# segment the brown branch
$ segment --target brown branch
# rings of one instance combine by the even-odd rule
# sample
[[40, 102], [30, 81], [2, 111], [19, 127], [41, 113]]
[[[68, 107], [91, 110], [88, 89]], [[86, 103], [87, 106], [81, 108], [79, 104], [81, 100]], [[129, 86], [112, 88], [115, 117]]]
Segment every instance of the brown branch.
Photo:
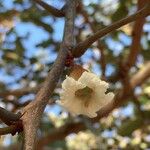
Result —
[[0, 120], [5, 123], [5, 124], [10, 125], [14, 122], [19, 120], [21, 116], [21, 114], [20, 113], [16, 114], [12, 113], [13, 112], [8, 111], [5, 109], [1, 107], [0, 108]]
[[[16, 112], [16, 110], [22, 107], [24, 107], [28, 105], [31, 101], [34, 101], [32, 100], [28, 100], [22, 103], [21, 103], [17, 100], [10, 100], [6, 99], [8, 100], [4, 99], [1, 101], [5, 103], [5, 104], [9, 103], [13, 105], [14, 106], [12, 110], [12, 112]], [[55, 101], [54, 99], [49, 99], [48, 105], [52, 105], [56, 102]]]
[[[5, 98], [8, 96], [12, 95], [17, 97], [27, 94], [31, 93], [35, 93], [39, 91], [39, 90], [42, 86], [42, 84], [40, 84], [35, 87], [26, 87], [19, 89], [11, 90], [7, 90], [9, 89], [2, 91], [0, 91], [0, 97]], [[57, 85], [58, 89], [60, 86], [61, 85]]]
[[3, 102], [12, 104], [13, 106], [12, 110], [10, 111], [15, 112], [19, 109], [28, 105], [32, 100], [24, 101], [26, 102], [21, 103], [17, 100], [2, 100]]
[[39, 85], [35, 87], [27, 87], [20, 89], [12, 90], [0, 91], [0, 97], [6, 97], [10, 95], [19, 96], [20, 96], [30, 93], [34, 93], [38, 91], [41, 87], [43, 85]]
[[[18, 133], [23, 131], [23, 126], [21, 121], [20, 120], [20, 119], [22, 115], [18, 113], [19, 114], [13, 114], [12, 112], [8, 112], [8, 111], [0, 107], [0, 119], [7, 125], [9, 125], [9, 127], [0, 128], [0, 135], [4, 135], [9, 134], [15, 135], [18, 131]], [[29, 100], [23, 103], [16, 102], [12, 101], [6, 101], [11, 103], [17, 106], [14, 107], [23, 107], [27, 105], [32, 101]], [[48, 100], [51, 102], [48, 103], [49, 105], [54, 104], [55, 101], [51, 99], [52, 100]]]
[[[140, 45], [141, 47], [140, 42], [143, 31], [143, 27], [145, 20], [145, 18], [141, 18], [137, 20], [136, 19], [133, 29], [132, 33], [133, 41], [132, 39], [131, 49], [128, 57], [124, 65], [126, 66], [126, 74], [129, 70], [134, 64], [136, 62], [137, 56], [138, 55], [141, 48], [140, 49]], [[144, 7], [147, 3], [145, 3], [149, 1], [145, 0], [138, 0], [138, 10], [139, 10]]]
[[[100, 78], [105, 78], [106, 63], [104, 51], [104, 47], [103, 46], [100, 42], [99, 40], [97, 43], [97, 47], [99, 50], [101, 54], [100, 61], [102, 72], [102, 77]], [[88, 23], [93, 33], [97, 32], [96, 31], [96, 29], [94, 23], [89, 20], [89, 16], [87, 12], [84, 8], [83, 3], [82, 5], [82, 1], [79, 1], [79, 8], [80, 12], [83, 16], [86, 23]]]
[[25, 146], [24, 144], [25, 150], [34, 150], [35, 148], [36, 135], [40, 120], [44, 110], [48, 102], [51, 95], [52, 95], [53, 91], [56, 86], [58, 80], [65, 66], [65, 61], [67, 57], [68, 53], [68, 49], [69, 51], [72, 46], [74, 41], [74, 35], [73, 37], [74, 29], [74, 19], [76, 7], [76, 0], [67, 0], [67, 3], [65, 15], [65, 25], [64, 36], [63, 41], [60, 48], [58, 56], [54, 64], [45, 81], [42, 87], [37, 94], [35, 100], [25, 107], [24, 112], [25, 113], [22, 118], [23, 123], [24, 127], [25, 141]]
[[15, 135], [18, 131], [18, 134], [20, 131], [21, 133], [23, 129], [22, 122], [20, 121], [16, 121], [18, 122], [14, 122], [16, 123], [7, 127], [1, 128], [0, 129], [0, 135], [4, 135], [9, 134]]
[[44, 22], [39, 18], [36, 17], [32, 15], [29, 17], [29, 21], [33, 22], [34, 24], [38, 26], [43, 28], [43, 29], [49, 33], [52, 33], [53, 32], [53, 28], [50, 26], [48, 26], [50, 25]]
[[101, 30], [96, 32], [96, 33], [92, 35], [84, 41], [78, 44], [75, 48], [74, 53], [74, 57], [79, 57], [84, 54], [85, 51], [96, 41], [100, 38], [117, 29], [124, 25], [126, 25], [126, 24], [134, 21], [141, 18], [148, 16], [150, 13], [150, 2], [148, 2], [148, 4], [143, 8], [134, 14], [120, 20]]
[[30, 100], [26, 101], [22, 103], [18, 102], [20, 101], [14, 100], [9, 101], [11, 100], [7, 101], [8, 102], [4, 101], [7, 103], [10, 103], [14, 105], [16, 110], [18, 108], [24, 107], [30, 103], [32, 101]]
[[46, 10], [54, 16], [57, 17], [64, 17], [65, 15], [65, 13], [61, 10], [57, 9], [52, 6], [48, 4], [43, 1], [39, 0], [34, 0], [34, 1]]
[[[116, 108], [120, 106], [125, 102], [127, 101], [130, 95], [130, 93], [135, 87], [142, 84], [147, 79], [150, 77], [150, 62], [146, 65], [134, 75], [130, 81], [131, 91], [129, 90], [128, 89], [128, 93], [123, 93], [123, 91], [120, 91], [115, 98], [115, 100], [110, 103], [99, 111], [98, 117], [91, 119], [91, 122], [94, 123], [100, 120], [101, 118], [106, 116]], [[45, 146], [43, 145], [49, 144], [57, 140], [61, 140], [65, 138], [68, 134], [73, 133], [77, 133], [82, 130], [85, 130], [86, 128], [86, 127], [83, 122], [79, 122], [77, 123], [72, 123], [66, 124], [63, 126], [57, 129], [54, 129], [53, 132], [52, 132], [46, 136], [41, 138], [38, 142], [38, 146], [36, 147], [40, 147], [41, 150]], [[140, 84], [139, 82], [140, 79]], [[137, 77], [138, 75], [138, 79]]]
[[143, 65], [143, 66], [139, 71], [139, 72], [134, 75], [131, 81], [131, 86], [134, 87], [141, 85], [141, 84], [149, 78], [150, 78], [150, 61], [147, 62], [147, 63]]
[[[118, 81], [120, 78], [125, 91], [124, 92], [124, 93], [128, 93], [129, 90], [128, 87], [129, 86], [128, 73], [131, 67], [135, 64], [136, 60], [137, 57], [140, 49], [140, 42], [143, 31], [143, 27], [145, 20], [145, 18], [141, 18], [135, 21], [132, 34], [133, 38], [131, 46], [131, 49], [128, 57], [126, 62], [124, 63], [121, 59], [121, 62], [119, 64], [119, 70], [116, 75], [118, 77]], [[148, 0], [138, 0], [138, 10], [139, 10], [144, 7], [147, 3], [145, 2]]]

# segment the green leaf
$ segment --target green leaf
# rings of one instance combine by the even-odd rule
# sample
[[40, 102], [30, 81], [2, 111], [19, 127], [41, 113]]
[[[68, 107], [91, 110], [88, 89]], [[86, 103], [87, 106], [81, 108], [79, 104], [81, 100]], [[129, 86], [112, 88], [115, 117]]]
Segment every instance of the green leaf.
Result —
[[135, 118], [137, 119], [126, 121], [127, 122], [122, 122], [122, 125], [121, 126], [118, 130], [118, 134], [120, 134], [122, 136], [131, 136], [131, 135], [133, 132], [134, 131], [142, 126], [143, 122], [142, 118]]

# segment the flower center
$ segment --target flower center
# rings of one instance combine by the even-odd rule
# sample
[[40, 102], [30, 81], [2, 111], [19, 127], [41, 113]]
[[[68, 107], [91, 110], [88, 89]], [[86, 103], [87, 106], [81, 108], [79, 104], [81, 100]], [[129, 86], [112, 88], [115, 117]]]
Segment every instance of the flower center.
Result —
[[89, 106], [89, 103], [93, 93], [93, 90], [87, 86], [85, 88], [77, 90], [75, 93], [75, 96], [82, 100], [84, 100], [84, 104], [86, 108], [87, 107]]

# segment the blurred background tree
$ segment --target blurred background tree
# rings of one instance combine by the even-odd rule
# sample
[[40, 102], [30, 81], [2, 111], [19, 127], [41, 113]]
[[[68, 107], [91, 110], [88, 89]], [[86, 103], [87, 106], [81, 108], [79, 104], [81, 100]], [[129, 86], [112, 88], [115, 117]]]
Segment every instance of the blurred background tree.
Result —
[[[95, 119], [90, 120], [81, 116], [73, 118], [70, 114], [55, 103], [55, 100], [59, 99], [59, 92], [61, 89], [61, 83], [63, 76], [57, 86], [44, 112], [38, 132], [38, 145], [37, 149], [42, 149], [63, 150], [67, 149], [72, 150], [87, 150], [96, 149], [103, 150], [110, 149], [115, 150], [119, 149], [124, 150], [138, 150], [142, 149], [145, 150], [150, 148], [150, 96], [150, 17], [145, 18], [143, 17], [114, 31], [108, 35], [100, 39], [87, 49], [84, 55], [75, 60], [79, 64], [90, 70], [106, 81], [110, 82], [110, 90], [115, 92], [115, 94], [121, 92], [121, 89], [124, 89], [124, 96], [116, 100], [117, 104], [113, 105], [107, 113]], [[34, 100], [36, 93], [40, 88], [56, 58], [62, 40], [64, 25], [64, 17], [55, 17], [33, 1], [25, 0], [10, 0], [4, 1], [0, 0], [0, 106], [12, 112], [16, 113], [32, 101]], [[76, 43], [83, 41], [91, 34], [109, 25], [118, 20], [135, 13], [137, 9], [141, 9], [147, 2], [147, 0], [81, 0], [77, 8], [77, 13], [75, 23], [75, 35]], [[1, 136], [0, 141], [0, 146], [2, 150], [8, 149], [11, 150], [22, 149], [23, 141], [22, 132], [13, 136], [10, 134]], [[61, 0], [47, 0], [46, 3], [60, 9], [64, 6], [65, 1]], [[127, 88], [126, 81], [128, 80], [133, 84], [134, 89]], [[2, 121], [0, 127], [2, 128], [6, 126]]]

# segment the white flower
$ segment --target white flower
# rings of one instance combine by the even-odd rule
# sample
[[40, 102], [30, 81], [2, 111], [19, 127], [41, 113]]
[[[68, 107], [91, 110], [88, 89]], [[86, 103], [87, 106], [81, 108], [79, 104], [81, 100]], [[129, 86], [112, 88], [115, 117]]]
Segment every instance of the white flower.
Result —
[[97, 116], [96, 112], [98, 111], [105, 105], [113, 99], [114, 95], [112, 92], [105, 94], [106, 90], [107, 90], [109, 85], [104, 81], [100, 80], [99, 77], [92, 73], [88, 72], [84, 71], [86, 72], [83, 72], [79, 79], [77, 81], [72, 78], [73, 77], [66, 76], [66, 79], [63, 81], [62, 86], [63, 91], [60, 95], [60, 101], [58, 101], [59, 104], [65, 108], [71, 113], [75, 115], [77, 115], [81, 114], [89, 116], [91, 118], [95, 117]]

